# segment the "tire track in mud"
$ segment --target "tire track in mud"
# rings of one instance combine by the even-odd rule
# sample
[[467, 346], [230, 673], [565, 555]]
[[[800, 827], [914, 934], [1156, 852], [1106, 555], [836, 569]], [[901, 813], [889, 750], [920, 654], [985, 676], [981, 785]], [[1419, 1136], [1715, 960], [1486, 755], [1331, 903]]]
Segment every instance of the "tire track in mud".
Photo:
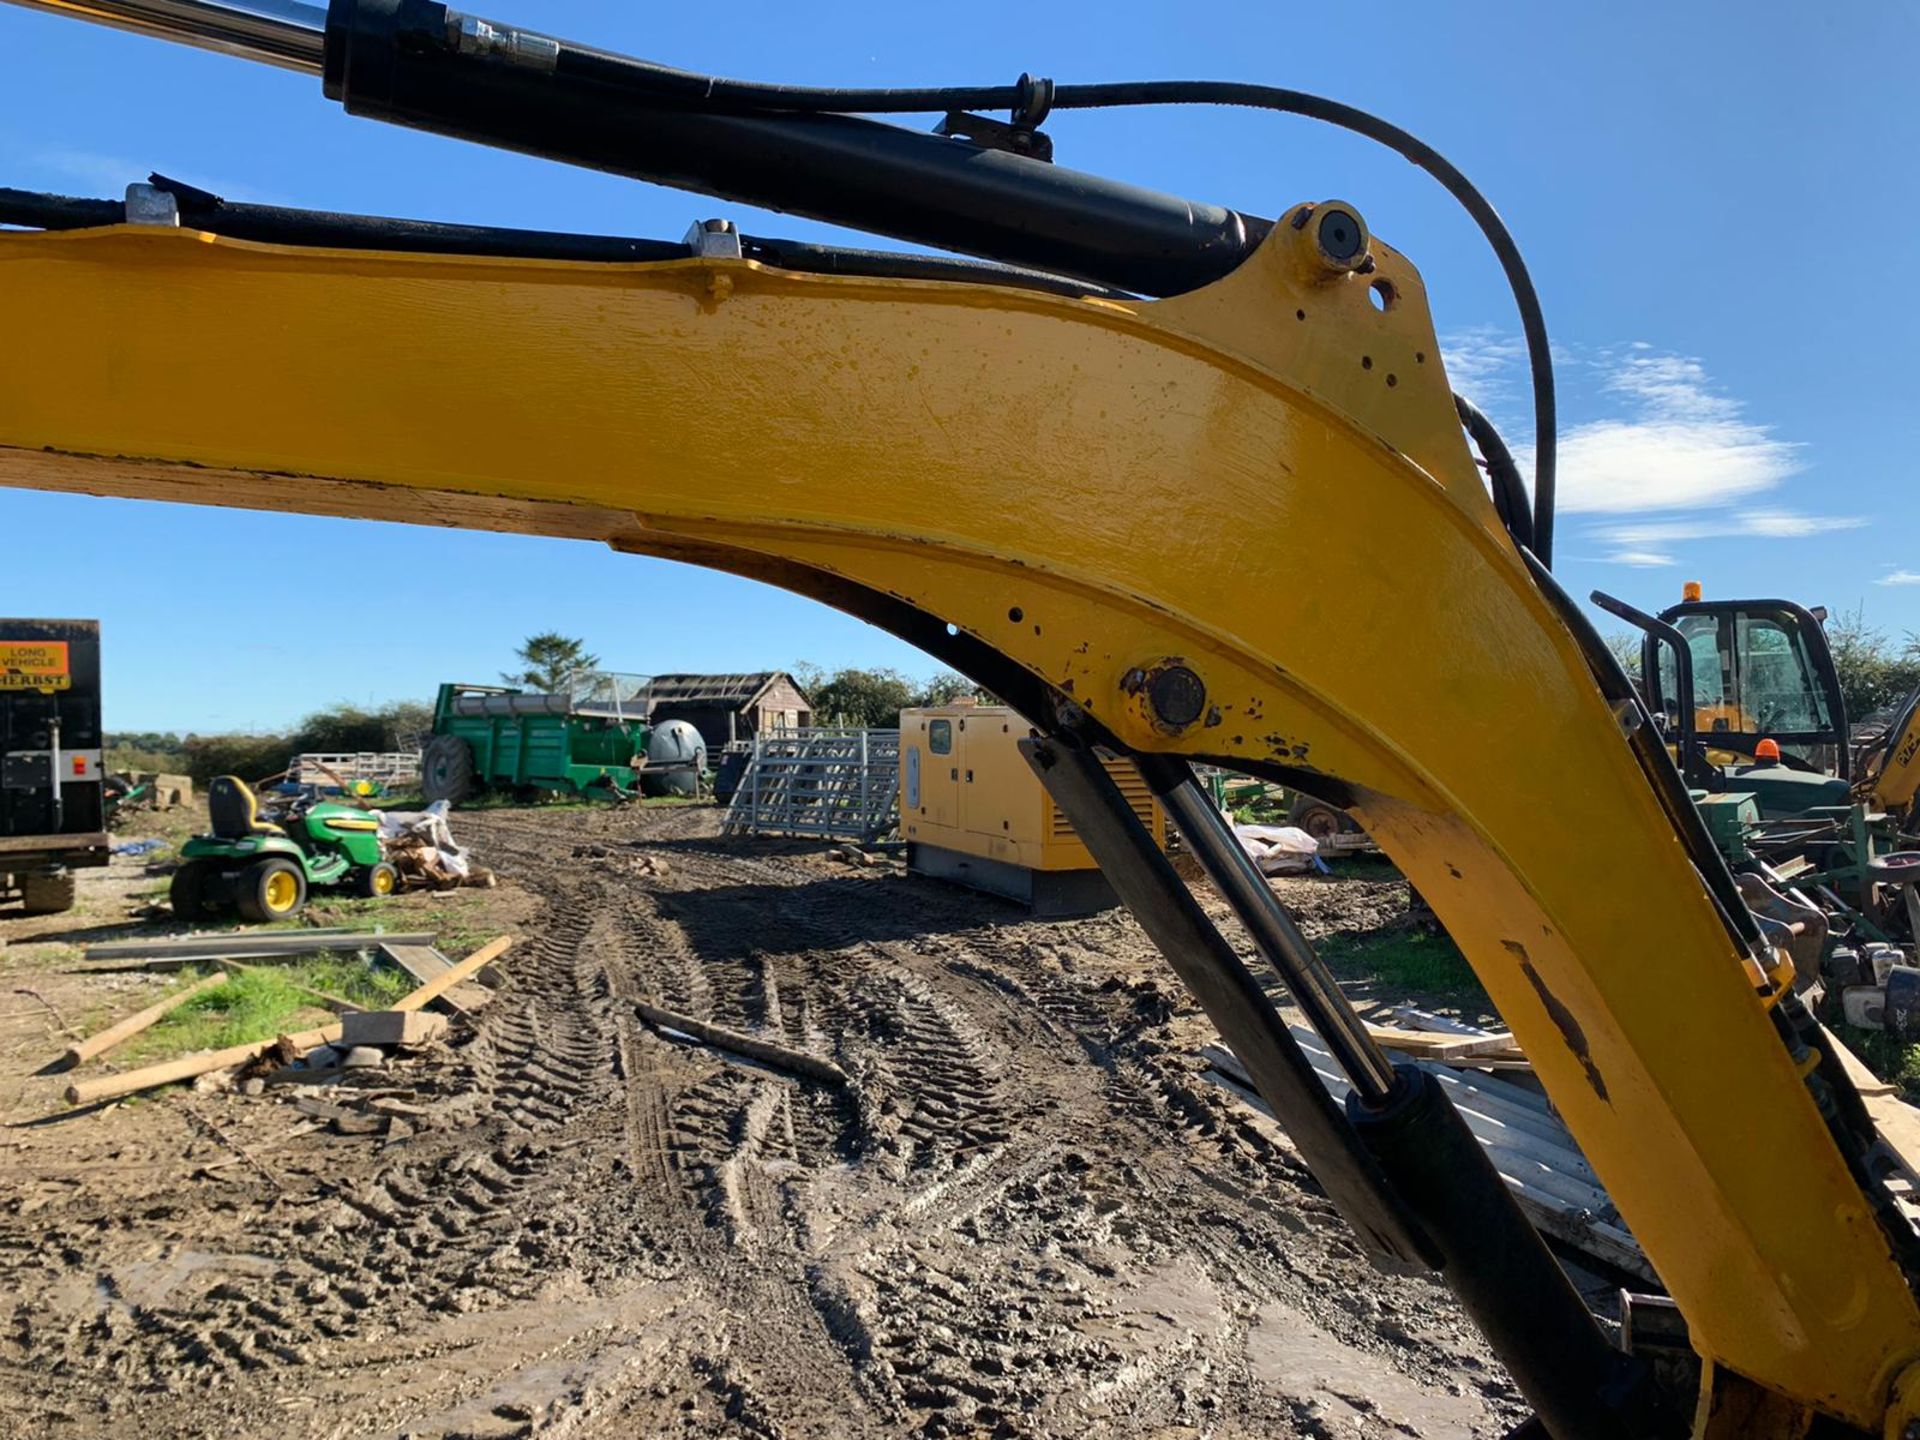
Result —
[[570, 1246], [574, 1225], [541, 1213], [565, 1187], [564, 1130], [618, 1096], [610, 990], [598, 958], [604, 925], [591, 909], [560, 902], [550, 923], [508, 971], [509, 983], [479, 1017], [474, 1039], [459, 1051], [460, 1076], [440, 1083], [454, 1094], [441, 1104], [455, 1129], [418, 1136], [365, 1179], [344, 1181], [288, 1225], [261, 1228], [254, 1249], [271, 1271], [218, 1282], [135, 1310], [108, 1289], [106, 1315], [128, 1321], [127, 1345], [146, 1381], [162, 1389], [215, 1385], [260, 1369], [313, 1362], [329, 1343], [402, 1328], [421, 1317], [526, 1298]]
[[[116, 1294], [57, 1348], [78, 1366], [109, 1345], [125, 1385], [160, 1392], [310, 1394], [320, 1379], [348, 1386], [389, 1338], [430, 1367], [437, 1318], [500, 1309], [524, 1326], [560, 1284], [593, 1296], [649, 1279], [689, 1286], [699, 1325], [656, 1345], [656, 1359], [596, 1382], [596, 1419], [567, 1428], [592, 1440], [617, 1434], [1145, 1436], [1180, 1427], [1204, 1433], [1325, 1434], [1249, 1374], [1253, 1317], [1293, 1314], [1433, 1387], [1464, 1373], [1450, 1312], [1428, 1284], [1374, 1276], [1285, 1147], [1207, 1084], [1169, 1023], [1186, 1001], [1120, 917], [1038, 925], [994, 902], [887, 871], [848, 871], [808, 849], [717, 840], [713, 810], [465, 813], [458, 830], [487, 863], [545, 900], [500, 990], [435, 1080], [437, 1127], [379, 1153], [332, 1138], [340, 1178], [323, 1192], [249, 1220], [248, 1252], [154, 1306]], [[835, 1058], [852, 1082], [841, 1091], [663, 1037], [635, 1018], [640, 998]], [[537, 1407], [480, 1435], [526, 1434], [548, 1423]], [[544, 1365], [537, 1320], [523, 1344], [530, 1372]], [[0, 1230], [0, 1277], [56, 1261], [9, 1261]], [[1348, 1434], [1398, 1433], [1373, 1418]]]
[[[968, 1250], [991, 1243], [1041, 1253], [1096, 1236], [1123, 1237], [1138, 1229], [1117, 1206], [1084, 1193], [1090, 1162], [1075, 1151], [1000, 1174], [992, 1162], [1011, 1139], [1020, 1108], [1004, 1096], [1005, 1046], [985, 1035], [970, 1006], [953, 999], [939, 944], [928, 962], [860, 937], [907, 915], [847, 913], [892, 897], [777, 858], [742, 867], [735, 858], [677, 851], [664, 905], [640, 911], [636, 924], [657, 933], [660, 913], [697, 922], [708, 985], [701, 1017], [829, 1049], [853, 1075], [859, 1123], [836, 1150], [895, 1181], [884, 1208]], [[1010, 1262], [1006, 1276], [980, 1270], [946, 1282], [888, 1235], [891, 1219], [841, 1256], [840, 1279], [815, 1279], [813, 1303], [861, 1375], [864, 1390], [886, 1413], [929, 1432], [1006, 1423], [1057, 1390], [1079, 1390], [1096, 1374], [1117, 1395], [1126, 1370], [1136, 1387], [1155, 1371], [1136, 1353], [1078, 1338], [1086, 1284], [1069, 1269]], [[704, 1189], [709, 1221], [737, 1249], [764, 1243], [776, 1202], [762, 1179], [815, 1158], [769, 1139], [794, 1087], [726, 1066], [679, 1094], [672, 1107], [675, 1157]], [[1040, 1009], [1065, 1046], [1080, 1049], [1079, 1030], [1112, 1036], [1113, 1023], [1069, 988], [1041, 988]], [[739, 896], [742, 871], [771, 893], [749, 902]], [[923, 926], [899, 925], [904, 934], [941, 925], [913, 895]], [[724, 924], [692, 911], [702, 906], [740, 911]], [[711, 877], [729, 882], [719, 896], [700, 885]], [[758, 946], [777, 925], [778, 954]], [[684, 953], [681, 936], [668, 941], [668, 953]]]
[[[1122, 1201], [1088, 1192], [1093, 1164], [1077, 1150], [997, 1167], [1020, 1113], [1001, 1092], [1006, 1047], [986, 1037], [970, 1005], [952, 1000], [954, 962], [965, 973], [961, 990], [984, 989], [1035, 1012], [1061, 1050], [1094, 1058], [1119, 1110], [1165, 1122], [1168, 1102], [1154, 1076], [1111, 1057], [1135, 997], [1091, 1001], [1074, 985], [1049, 981], [1028, 955], [1007, 954], [968, 904], [928, 906], [925, 894], [901, 894], [912, 914], [896, 912], [888, 889], [775, 857], [749, 860], [676, 847], [662, 896], [639, 906], [634, 922], [675, 958], [690, 955], [681, 918], [700, 930], [699, 964], [708, 977], [701, 1017], [828, 1049], [853, 1074], [859, 1124], [835, 1149], [893, 1180], [884, 1222], [865, 1237], [848, 1237], [833, 1277], [815, 1276], [812, 1301], [861, 1376], [862, 1389], [887, 1413], [931, 1433], [1004, 1425], [1056, 1393], [1141, 1388], [1163, 1367], [1122, 1344], [1085, 1339], [1081, 1322], [1099, 1316], [1088, 1286], [1171, 1253], [1164, 1236], [1149, 1248]], [[762, 1178], [816, 1158], [767, 1144], [792, 1086], [724, 1065], [674, 1099], [672, 1142], [678, 1164], [702, 1192], [709, 1222], [737, 1250], [766, 1244], [776, 1203]], [[962, 1257], [995, 1248], [1021, 1256], [1072, 1251], [1059, 1264], [970, 1267]], [[910, 1243], [888, 1235], [903, 1214], [921, 1234]], [[905, 944], [863, 941], [873, 928], [901, 931]], [[1120, 1264], [1092, 1252], [1116, 1243], [1126, 1252]], [[948, 909], [966, 916], [966, 925], [943, 925]], [[760, 946], [777, 929], [777, 954]], [[1212, 1124], [1205, 1110], [1184, 1123]]]

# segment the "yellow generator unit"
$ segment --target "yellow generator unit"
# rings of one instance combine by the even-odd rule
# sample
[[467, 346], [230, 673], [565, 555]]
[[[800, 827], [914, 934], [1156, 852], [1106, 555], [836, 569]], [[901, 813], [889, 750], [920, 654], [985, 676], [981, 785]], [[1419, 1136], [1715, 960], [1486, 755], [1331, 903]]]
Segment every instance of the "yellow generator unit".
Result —
[[[1018, 751], [1018, 744], [1032, 729], [1011, 707], [964, 704], [903, 710], [900, 725], [900, 814], [909, 870], [1021, 901], [1041, 917], [1083, 914], [1113, 906], [1118, 901], [1086, 847]], [[1161, 849], [1166, 843], [1165, 815], [1130, 761], [1110, 758], [1107, 768]]]

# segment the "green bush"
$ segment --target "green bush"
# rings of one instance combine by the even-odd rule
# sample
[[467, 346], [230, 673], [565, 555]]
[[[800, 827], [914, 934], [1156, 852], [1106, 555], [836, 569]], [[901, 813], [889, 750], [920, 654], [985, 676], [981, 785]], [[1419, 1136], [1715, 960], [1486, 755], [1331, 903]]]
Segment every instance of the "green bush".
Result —
[[188, 735], [182, 743], [177, 765], [202, 784], [214, 777], [231, 773], [251, 782], [282, 772], [298, 753], [381, 752], [410, 748], [432, 725], [431, 707], [419, 701], [401, 700], [370, 710], [347, 702], [309, 715], [290, 731], [249, 734]]

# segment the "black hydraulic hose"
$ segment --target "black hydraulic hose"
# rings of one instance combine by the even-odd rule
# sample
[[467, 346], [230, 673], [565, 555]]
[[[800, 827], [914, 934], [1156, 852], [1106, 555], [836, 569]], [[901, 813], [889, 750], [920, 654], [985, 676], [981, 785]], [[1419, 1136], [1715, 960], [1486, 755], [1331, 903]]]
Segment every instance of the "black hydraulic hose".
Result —
[[[155, 174], [151, 182], [175, 196], [182, 225], [229, 237], [275, 244], [608, 263], [656, 262], [689, 258], [692, 252], [686, 243], [627, 237], [481, 226], [234, 203]], [[1128, 292], [1036, 271], [964, 258], [833, 246], [774, 237], [740, 236], [742, 256], [781, 269], [807, 273], [1003, 285], [1066, 295], [1131, 298]], [[124, 224], [127, 210], [123, 201], [74, 197], [0, 187], [0, 224], [56, 231]]]
[[1772, 951], [1736, 882], [1727, 861], [1716, 846], [1673, 761], [1657, 733], [1645, 705], [1596, 628], [1536, 556], [1523, 552], [1537, 585], [1575, 639], [1601, 692], [1620, 718], [1625, 737], [1715, 905], [1731, 938], [1765, 970], [1771, 967]]
[[74, 197], [0, 187], [0, 225], [49, 230], [62, 230], [117, 225], [125, 222], [125, 206], [123, 201]]
[[1536, 430], [1532, 553], [1551, 566], [1556, 485], [1556, 396], [1546, 326], [1536, 290], [1515, 241], [1494, 207], [1457, 167], [1417, 136], [1365, 110], [1298, 90], [1239, 82], [1161, 81], [1065, 85], [1023, 74], [1014, 85], [877, 89], [765, 85], [700, 75], [457, 13], [431, 0], [329, 0], [323, 27], [314, 6], [292, 3], [68, 5], [65, 0], [23, 2], [292, 68], [321, 70], [324, 91], [355, 113], [793, 212], [1148, 293], [1175, 294], [1227, 270], [1266, 234], [1267, 221], [1066, 172], [1044, 185], [1020, 165], [1051, 172], [1050, 164], [969, 144], [954, 157], [906, 130], [857, 120], [860, 115], [1008, 109], [1016, 132], [1031, 132], [1053, 110], [1207, 103], [1302, 115], [1373, 139], [1434, 176], [1473, 217], [1496, 254], [1515, 297], [1528, 347]]
[[1516, 464], [1504, 440], [1488, 417], [1469, 401], [1456, 393], [1454, 399], [1457, 413], [1486, 465], [1496, 508], [1505, 527], [1517, 546], [1526, 551], [1534, 548], [1535, 532], [1532, 513], [1529, 509], [1526, 492]]
[[642, 86], [664, 103], [724, 112], [825, 114], [933, 113], [958, 110], [1008, 109], [1018, 124], [1037, 125], [1052, 110], [1111, 108], [1157, 105], [1210, 105], [1246, 107], [1299, 115], [1351, 131], [1382, 144], [1433, 176], [1468, 211], [1493, 249], [1513, 293], [1527, 345], [1535, 414], [1534, 555], [1551, 567], [1557, 464], [1557, 398], [1548, 335], [1537, 291], [1514, 237], [1492, 204], [1449, 159], [1410, 132], [1370, 112], [1308, 92], [1245, 82], [1155, 81], [1057, 85], [1025, 75], [1014, 85], [875, 89], [775, 86], [702, 75], [621, 56], [567, 47], [560, 52], [557, 73], [621, 87]]
[[1519, 247], [1495, 208], [1461, 171], [1436, 150], [1406, 130], [1364, 110], [1301, 91], [1249, 83], [1158, 81], [1057, 86], [1051, 100], [1054, 109], [1091, 108], [1169, 104], [1204, 104], [1251, 107], [1305, 116], [1348, 130], [1383, 144], [1434, 177], [1468, 211], [1493, 249], [1513, 293], [1527, 345], [1535, 416], [1534, 554], [1551, 569], [1557, 465], [1557, 401], [1551, 354], [1542, 306]]

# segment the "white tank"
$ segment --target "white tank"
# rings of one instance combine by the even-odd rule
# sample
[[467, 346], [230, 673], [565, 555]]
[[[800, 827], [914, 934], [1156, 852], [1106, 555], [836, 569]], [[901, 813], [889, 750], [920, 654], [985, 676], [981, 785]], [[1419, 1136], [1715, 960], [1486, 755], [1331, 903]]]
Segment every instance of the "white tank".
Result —
[[648, 794], [693, 796], [698, 794], [701, 775], [706, 767], [706, 745], [697, 728], [685, 720], [667, 720], [653, 727], [648, 737], [646, 759], [650, 771], [657, 767], [670, 767], [645, 777]]

